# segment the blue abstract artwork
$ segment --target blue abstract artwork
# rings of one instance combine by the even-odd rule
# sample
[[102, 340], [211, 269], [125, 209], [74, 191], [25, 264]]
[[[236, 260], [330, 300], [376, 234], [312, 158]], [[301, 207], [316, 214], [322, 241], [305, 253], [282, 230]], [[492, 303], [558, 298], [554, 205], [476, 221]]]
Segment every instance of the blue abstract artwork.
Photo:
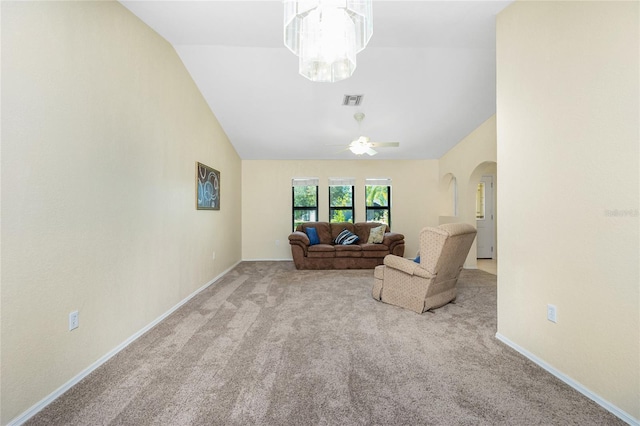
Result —
[[220, 210], [220, 172], [199, 162], [197, 164], [197, 209], [212, 210]]

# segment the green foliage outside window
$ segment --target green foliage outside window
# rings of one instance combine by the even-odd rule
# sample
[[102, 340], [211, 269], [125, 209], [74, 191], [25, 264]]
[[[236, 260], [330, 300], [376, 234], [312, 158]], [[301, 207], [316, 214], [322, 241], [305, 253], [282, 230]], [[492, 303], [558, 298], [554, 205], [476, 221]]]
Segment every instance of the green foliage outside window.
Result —
[[385, 210], [368, 209], [367, 212], [367, 222], [377, 222], [384, 223], [388, 225], [389, 225], [389, 214], [388, 210], [384, 209]]
[[366, 220], [371, 221], [384, 223], [390, 226], [390, 214], [389, 205], [390, 187], [385, 185], [365, 185], [366, 211]]
[[365, 186], [366, 207], [375, 207], [377, 206], [388, 207], [388, 186], [374, 185]]
[[349, 222], [353, 223], [353, 216], [351, 212], [351, 210], [341, 210], [331, 209], [331, 215], [330, 222]]
[[317, 193], [317, 186], [313, 185], [307, 186], [293, 186], [293, 229], [294, 231], [299, 224], [306, 222], [313, 222], [318, 220]]
[[294, 196], [294, 207], [317, 207], [317, 186], [293, 186]]
[[330, 186], [329, 188], [330, 222], [349, 222], [353, 223], [353, 187], [349, 185], [340, 185], [336, 186]]
[[330, 202], [330, 207], [352, 207], [352, 186], [329, 186]]

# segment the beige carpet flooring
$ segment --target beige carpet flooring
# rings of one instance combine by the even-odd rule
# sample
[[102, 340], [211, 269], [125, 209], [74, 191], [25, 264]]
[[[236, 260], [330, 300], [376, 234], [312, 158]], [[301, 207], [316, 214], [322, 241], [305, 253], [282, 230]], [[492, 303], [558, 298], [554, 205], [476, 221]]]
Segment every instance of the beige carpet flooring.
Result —
[[291, 262], [244, 262], [32, 418], [29, 425], [614, 425], [625, 423], [495, 339], [496, 325], [496, 276], [479, 270], [463, 271], [457, 301], [430, 313], [418, 314], [372, 300], [373, 271], [296, 271]]

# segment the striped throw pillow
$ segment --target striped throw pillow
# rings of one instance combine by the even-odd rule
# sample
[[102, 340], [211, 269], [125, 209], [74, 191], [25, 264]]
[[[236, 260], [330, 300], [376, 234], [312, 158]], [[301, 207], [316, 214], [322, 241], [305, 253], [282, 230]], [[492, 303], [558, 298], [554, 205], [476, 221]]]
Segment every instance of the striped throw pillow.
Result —
[[345, 229], [335, 238], [334, 242], [335, 244], [348, 245], [357, 243], [359, 239], [359, 237], [346, 229]]

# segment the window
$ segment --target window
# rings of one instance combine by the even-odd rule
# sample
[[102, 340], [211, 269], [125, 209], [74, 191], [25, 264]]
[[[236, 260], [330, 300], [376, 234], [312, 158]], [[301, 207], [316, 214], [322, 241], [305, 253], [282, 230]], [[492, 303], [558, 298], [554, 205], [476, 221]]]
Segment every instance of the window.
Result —
[[293, 231], [300, 224], [304, 222], [311, 222], [318, 221], [318, 178], [294, 178], [292, 181], [292, 213]]
[[478, 184], [476, 198], [476, 220], [485, 220], [485, 182], [479, 182]]
[[381, 222], [391, 226], [390, 206], [391, 198], [391, 179], [365, 179], [366, 219], [367, 222]]
[[354, 222], [354, 206], [353, 202], [354, 196], [354, 189], [355, 179], [351, 178], [329, 178], [329, 222]]

